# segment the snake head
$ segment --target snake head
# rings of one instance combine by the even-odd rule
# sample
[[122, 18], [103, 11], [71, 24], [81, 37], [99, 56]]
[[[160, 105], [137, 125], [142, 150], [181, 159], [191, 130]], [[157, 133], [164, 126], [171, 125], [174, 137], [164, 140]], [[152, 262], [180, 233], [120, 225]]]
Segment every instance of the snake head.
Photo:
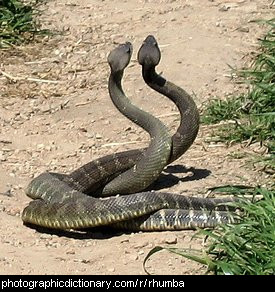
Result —
[[122, 71], [126, 68], [130, 61], [132, 55], [133, 49], [132, 44], [129, 42], [125, 42], [127, 43], [121, 44], [116, 48], [111, 51], [108, 56], [107, 60], [110, 66], [112, 72], [117, 72]]
[[144, 41], [141, 47], [138, 52], [138, 61], [140, 65], [145, 66], [156, 66], [159, 64], [161, 57], [160, 48], [159, 50], [158, 44], [154, 36], [152, 35], [148, 35]]

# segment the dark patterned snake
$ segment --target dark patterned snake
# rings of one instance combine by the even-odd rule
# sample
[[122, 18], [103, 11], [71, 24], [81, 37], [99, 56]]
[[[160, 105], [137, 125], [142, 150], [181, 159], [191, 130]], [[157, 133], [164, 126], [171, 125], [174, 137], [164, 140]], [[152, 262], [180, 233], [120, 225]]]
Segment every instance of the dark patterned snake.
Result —
[[[156, 74], [155, 69], [160, 60], [160, 51], [157, 42], [153, 36], [148, 36], [139, 51], [138, 57], [139, 62], [142, 66], [143, 76], [146, 83], [154, 89], [167, 97], [176, 104], [181, 116], [181, 122], [176, 132], [172, 137], [172, 151], [167, 164], [170, 164], [185, 153], [187, 149], [191, 146], [197, 135], [199, 127], [199, 114], [196, 105], [191, 97], [181, 88], [175, 85]], [[55, 174], [70, 186], [75, 189], [86, 194], [93, 194], [101, 186], [105, 186], [114, 177], [120, 173], [134, 166], [136, 162], [144, 156], [146, 149], [136, 149], [109, 155], [90, 162], [77, 169], [69, 175], [65, 175]], [[100, 193], [101, 196], [109, 196], [110, 194], [103, 189]], [[119, 193], [116, 189], [115, 194]]]
[[148, 36], [139, 51], [138, 59], [142, 67], [143, 78], [148, 85], [169, 98], [177, 104], [181, 114], [181, 123], [172, 141], [165, 126], [155, 118], [132, 105], [123, 92], [121, 85], [123, 73], [130, 60], [132, 52], [132, 47], [130, 43], [126, 43], [113, 50], [109, 55], [108, 60], [111, 70], [109, 81], [109, 93], [116, 107], [126, 116], [149, 132], [151, 136], [151, 143], [147, 149], [126, 151], [98, 159], [81, 167], [69, 175], [50, 173], [44, 173], [37, 177], [29, 184], [26, 193], [34, 199], [23, 211], [22, 218], [24, 222], [46, 227], [60, 229], [78, 229], [106, 225], [135, 230], [167, 230], [184, 229], [198, 227], [211, 227], [220, 223], [234, 220], [224, 204], [232, 199], [208, 199], [189, 197], [168, 193], [144, 192], [100, 199], [89, 196], [94, 190], [103, 184], [101, 194], [105, 196], [112, 194], [126, 194], [143, 190], [155, 181], [165, 166], [185, 152], [193, 142], [198, 132], [199, 120], [197, 108], [191, 97], [183, 90], [156, 74], [155, 67], [160, 61], [160, 53], [156, 41], [153, 36]]

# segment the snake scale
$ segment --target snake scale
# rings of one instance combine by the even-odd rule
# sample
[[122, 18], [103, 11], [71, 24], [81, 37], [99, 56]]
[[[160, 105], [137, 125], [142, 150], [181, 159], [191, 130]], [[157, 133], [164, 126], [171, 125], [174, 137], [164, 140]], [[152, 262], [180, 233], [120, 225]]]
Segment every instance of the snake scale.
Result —
[[[111, 70], [109, 81], [109, 92], [115, 106], [126, 116], [149, 132], [151, 137], [151, 143], [147, 149], [126, 151], [103, 157], [86, 164], [68, 175], [53, 173], [44, 173], [31, 181], [26, 191], [27, 195], [34, 199], [23, 211], [22, 218], [23, 222], [50, 228], [63, 229], [79, 229], [105, 225], [134, 230], [164, 230], [187, 229], [197, 227], [212, 227], [222, 222], [229, 222], [234, 219], [228, 211], [225, 203], [233, 200], [229, 198], [223, 199], [207, 199], [191, 197], [168, 193], [146, 192], [140, 192], [155, 181], [165, 166], [179, 157], [191, 146], [197, 134], [199, 126], [199, 115], [195, 104], [191, 97], [182, 89], [162, 77], [154, 71], [160, 60], [160, 52], [154, 36], [148, 36], [141, 47], [138, 54], [138, 60], [142, 67], [142, 74], [145, 81], [150, 87], [171, 99], [177, 106], [181, 115], [181, 123], [176, 133], [171, 140], [167, 128], [157, 119], [134, 106], [127, 98], [124, 93], [121, 84], [124, 70], [129, 63], [132, 53], [132, 45], [128, 42], [119, 46], [109, 54], [108, 60]], [[93, 192], [101, 188], [100, 195], [105, 196], [117, 194], [125, 194], [117, 197], [97, 198], [93, 197]]]

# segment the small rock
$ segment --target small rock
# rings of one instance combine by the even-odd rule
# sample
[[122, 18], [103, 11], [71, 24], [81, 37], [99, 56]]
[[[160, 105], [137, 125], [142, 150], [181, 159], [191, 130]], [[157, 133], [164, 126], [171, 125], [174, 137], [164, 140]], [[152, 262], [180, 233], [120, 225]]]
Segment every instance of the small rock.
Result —
[[84, 127], [80, 127], [79, 130], [81, 132], [83, 132], [87, 133], [89, 131]]
[[121, 240], [120, 243], [124, 243], [127, 242], [128, 244], [129, 240], [128, 238], [125, 238]]
[[139, 255], [137, 254], [131, 254], [126, 258], [130, 259], [128, 260], [132, 262], [133, 261], [137, 261], [139, 259]]
[[21, 150], [19, 149], [15, 149], [14, 152], [15, 155], [18, 155], [19, 154]]
[[63, 257], [56, 257], [57, 260], [65, 262], [67, 260]]
[[40, 107], [40, 111], [44, 113], [47, 113], [51, 111], [51, 109], [50, 105], [46, 104], [47, 105], [43, 105]]
[[148, 241], [143, 241], [138, 243], [133, 247], [136, 249], [142, 248], [147, 246], [149, 243]]
[[176, 244], [177, 242], [177, 237], [173, 235], [169, 235], [168, 237], [167, 235], [165, 239], [164, 237], [163, 243], [170, 244]]
[[42, 239], [50, 239], [53, 237], [51, 236], [53, 235], [44, 233], [39, 236], [41, 240]]
[[45, 145], [41, 143], [42, 144], [37, 144], [37, 150], [44, 150], [45, 146]]
[[86, 264], [90, 263], [90, 260], [88, 259], [83, 259], [81, 260], [80, 261], [80, 262]]
[[249, 28], [247, 27], [241, 27], [237, 29], [239, 30], [237, 31], [248, 33], [249, 32]]
[[0, 161], [3, 161], [1, 162], [6, 161], [6, 158], [3, 152], [4, 151], [0, 151]]
[[4, 192], [0, 192], [0, 194], [4, 196], [11, 197], [13, 196], [12, 190], [10, 189], [8, 189], [8, 190]]
[[13, 216], [18, 216], [20, 213], [20, 209], [18, 208], [12, 208], [8, 210], [7, 209], [7, 214]]
[[10, 148], [6, 147], [2, 147], [2, 151], [0, 152], [9, 152], [14, 151]]
[[224, 12], [228, 11], [230, 8], [230, 6], [224, 5], [218, 9], [220, 10], [218, 11]]

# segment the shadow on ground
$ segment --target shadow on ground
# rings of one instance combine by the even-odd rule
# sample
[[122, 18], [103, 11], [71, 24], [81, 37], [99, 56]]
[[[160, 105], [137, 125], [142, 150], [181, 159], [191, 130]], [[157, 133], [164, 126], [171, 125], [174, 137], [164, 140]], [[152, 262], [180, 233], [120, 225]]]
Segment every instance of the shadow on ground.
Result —
[[[188, 168], [182, 165], [171, 165], [173, 166], [168, 166], [160, 176], [158, 180], [151, 185], [147, 190], [160, 190], [164, 188], [169, 188], [179, 183], [180, 182], [185, 182], [198, 180], [203, 179], [207, 177], [211, 174], [211, 171], [207, 169], [201, 169], [192, 167]], [[185, 177], [181, 178], [174, 174], [187, 174]]]

